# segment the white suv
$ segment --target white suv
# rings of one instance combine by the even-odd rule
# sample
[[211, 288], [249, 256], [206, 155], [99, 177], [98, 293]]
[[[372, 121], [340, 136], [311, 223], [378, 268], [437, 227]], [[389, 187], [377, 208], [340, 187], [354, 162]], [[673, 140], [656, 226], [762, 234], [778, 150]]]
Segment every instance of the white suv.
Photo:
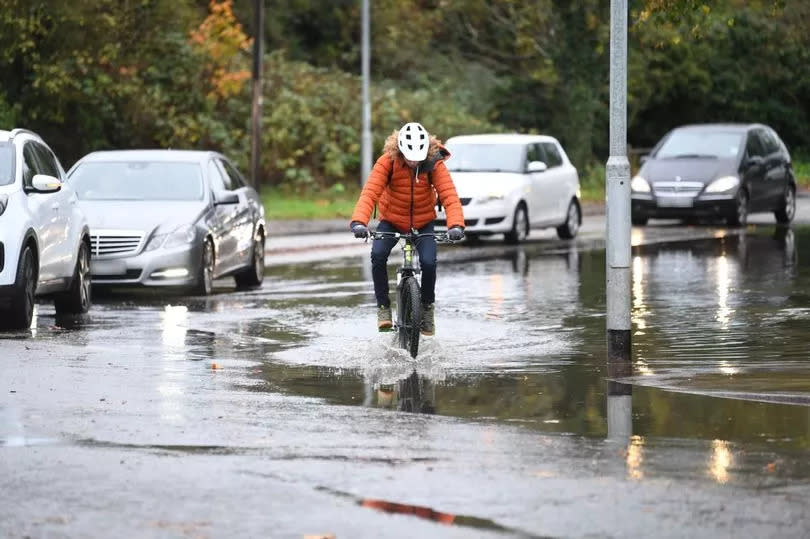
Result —
[[31, 326], [35, 295], [53, 298], [57, 314], [77, 314], [87, 312], [91, 303], [89, 266], [90, 254], [89, 231], [85, 216], [78, 207], [76, 195], [69, 185], [64, 182], [65, 172], [55, 155], [40, 137], [31, 131], [16, 129], [10, 131], [0, 130], [0, 329], [24, 329]]

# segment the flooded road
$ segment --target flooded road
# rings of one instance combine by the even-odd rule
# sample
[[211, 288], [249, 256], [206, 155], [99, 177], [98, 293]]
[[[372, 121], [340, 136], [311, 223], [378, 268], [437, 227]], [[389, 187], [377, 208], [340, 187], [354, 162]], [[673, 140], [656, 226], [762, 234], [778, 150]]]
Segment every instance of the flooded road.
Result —
[[[762, 224], [740, 231], [708, 226], [652, 226], [634, 230], [632, 315], [634, 355], [632, 368], [609, 372], [605, 357], [605, 258], [600, 231], [586, 227], [576, 243], [542, 237], [522, 247], [506, 248], [495, 242], [441, 248], [434, 338], [424, 337], [416, 361], [397, 348], [392, 334], [377, 334], [367, 246], [343, 246], [315, 257], [309, 248], [270, 261], [262, 290], [237, 293], [226, 279], [209, 299], [127, 292], [98, 298], [88, 318], [58, 320], [47, 303], [38, 307], [35, 331], [0, 336], [5, 375], [0, 386], [0, 492], [16, 494], [0, 510], [0, 533], [5, 536], [292, 536], [333, 533], [338, 537], [377, 537], [382, 526], [390, 537], [597, 536], [650, 533], [660, 536], [798, 536], [810, 534], [810, 356], [806, 329], [810, 314], [810, 227], [786, 229]], [[391, 258], [391, 276], [399, 259], [395, 250]]]

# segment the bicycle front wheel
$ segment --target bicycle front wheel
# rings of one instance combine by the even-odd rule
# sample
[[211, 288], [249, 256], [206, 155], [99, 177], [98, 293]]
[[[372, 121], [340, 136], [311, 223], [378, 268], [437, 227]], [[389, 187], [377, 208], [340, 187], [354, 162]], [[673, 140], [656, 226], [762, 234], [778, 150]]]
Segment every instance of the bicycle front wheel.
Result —
[[403, 279], [401, 283], [400, 295], [400, 299], [398, 307], [399, 312], [398, 335], [400, 347], [408, 351], [413, 358], [417, 357], [420, 334], [420, 329], [422, 317], [420, 288], [416, 278], [411, 276]]

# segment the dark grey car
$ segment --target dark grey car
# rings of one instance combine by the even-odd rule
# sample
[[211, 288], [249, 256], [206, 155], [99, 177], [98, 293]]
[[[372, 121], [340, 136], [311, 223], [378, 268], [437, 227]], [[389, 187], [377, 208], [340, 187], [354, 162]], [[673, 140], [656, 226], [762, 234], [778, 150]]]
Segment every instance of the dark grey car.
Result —
[[778, 223], [789, 223], [794, 218], [796, 187], [789, 151], [774, 130], [763, 124], [695, 124], [676, 128], [665, 135], [653, 149], [632, 181], [632, 220], [634, 225], [643, 225], [651, 218], [723, 218], [732, 226], [744, 225], [750, 212], [773, 212]]
[[265, 229], [264, 208], [255, 190], [247, 184], [233, 164], [222, 155], [214, 152], [165, 150], [128, 150], [90, 153], [77, 162], [67, 174], [90, 225], [92, 255], [91, 270], [93, 285], [141, 285], [191, 288], [197, 294], [210, 294], [213, 279], [233, 274], [239, 287], [258, 287], [263, 282]]

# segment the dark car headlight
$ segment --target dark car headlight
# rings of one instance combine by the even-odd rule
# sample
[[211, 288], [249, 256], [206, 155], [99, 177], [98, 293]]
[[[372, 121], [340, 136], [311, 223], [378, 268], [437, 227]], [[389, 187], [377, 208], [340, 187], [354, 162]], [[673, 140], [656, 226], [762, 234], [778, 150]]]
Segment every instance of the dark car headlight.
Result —
[[717, 194], [726, 193], [738, 187], [740, 183], [738, 176], [723, 176], [711, 182], [705, 189], [705, 193]]
[[651, 188], [649, 183], [643, 176], [637, 175], [632, 178], [631, 185], [631, 191], [639, 193], [651, 193]]

